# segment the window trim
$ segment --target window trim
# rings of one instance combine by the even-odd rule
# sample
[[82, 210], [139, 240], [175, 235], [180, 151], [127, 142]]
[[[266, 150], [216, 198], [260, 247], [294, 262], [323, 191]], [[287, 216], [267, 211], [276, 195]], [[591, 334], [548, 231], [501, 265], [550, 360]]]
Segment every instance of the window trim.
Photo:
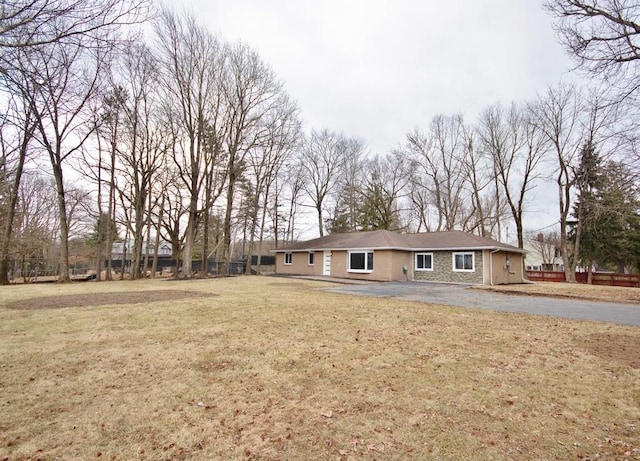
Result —
[[308, 258], [307, 262], [308, 266], [314, 266], [315, 260], [315, 252], [313, 251], [309, 251], [308, 254]]
[[[434, 256], [432, 252], [416, 252], [414, 256], [414, 269], [417, 271], [433, 271], [434, 269]], [[430, 258], [430, 267], [428, 268], [419, 268], [418, 265], [418, 256], [423, 256], [423, 265], [424, 263], [424, 256], [429, 256]]]
[[[453, 272], [462, 272], [471, 273], [475, 272], [475, 251], [466, 251], [462, 252], [452, 252], [452, 268]], [[471, 260], [471, 269], [463, 269], [465, 268], [460, 269], [456, 268], [456, 255], [471, 255], [472, 259]], [[463, 267], [464, 265], [464, 257], [463, 259]]]
[[[374, 250], [349, 250], [347, 253], [347, 272], [352, 273], [372, 273], [374, 269]], [[351, 269], [351, 254], [364, 254], [364, 261], [365, 269]], [[372, 267], [368, 268], [369, 257], [368, 254], [371, 254], [371, 266]]]
[[292, 265], [292, 252], [285, 252], [284, 255], [284, 265]]

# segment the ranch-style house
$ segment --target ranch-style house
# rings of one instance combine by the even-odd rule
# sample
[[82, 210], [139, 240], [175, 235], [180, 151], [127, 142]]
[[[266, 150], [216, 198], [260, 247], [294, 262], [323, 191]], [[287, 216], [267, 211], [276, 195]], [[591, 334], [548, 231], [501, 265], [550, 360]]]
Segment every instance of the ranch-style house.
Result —
[[491, 239], [460, 231], [435, 232], [404, 234], [383, 230], [334, 234], [307, 241], [295, 243], [272, 251], [276, 253], [276, 274], [321, 276], [378, 281], [402, 281], [406, 280], [490, 285], [524, 283], [523, 261], [526, 251]]

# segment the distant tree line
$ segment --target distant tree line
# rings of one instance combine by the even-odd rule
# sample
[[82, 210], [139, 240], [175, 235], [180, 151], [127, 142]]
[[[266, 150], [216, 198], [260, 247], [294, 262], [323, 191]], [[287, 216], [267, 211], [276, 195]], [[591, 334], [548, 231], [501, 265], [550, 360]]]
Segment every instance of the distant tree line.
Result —
[[[111, 247], [116, 240], [131, 242], [131, 278], [143, 277], [142, 269], [156, 263], [160, 239], [169, 242], [186, 278], [192, 275], [193, 260], [218, 259], [225, 266], [238, 254], [254, 254], [256, 250], [295, 241], [300, 235], [302, 213], [312, 212], [319, 234], [378, 229], [409, 231], [463, 230], [504, 240], [507, 228], [514, 229], [513, 241], [522, 248], [528, 236], [525, 213], [535, 207], [536, 189], [554, 187], [557, 198], [557, 233], [567, 279], [572, 280], [577, 265], [638, 268], [640, 252], [638, 114], [637, 7], [618, 8], [623, 2], [547, 1], [546, 8], [557, 17], [559, 34], [584, 70], [596, 74], [600, 84], [588, 89], [558, 83], [533, 100], [487, 106], [471, 124], [460, 115], [436, 115], [426, 127], [410, 130], [395, 151], [373, 155], [363, 140], [326, 129], [303, 130], [299, 109], [271, 68], [250, 47], [214, 36], [190, 13], [178, 13], [166, 8], [155, 9], [147, 0], [9, 0], [0, 14], [0, 89], [2, 93], [0, 127], [0, 284], [8, 283], [9, 266], [48, 254], [59, 259], [60, 281], [69, 280], [70, 243], [84, 242], [98, 265], [107, 260], [106, 279], [111, 279]], [[584, 35], [599, 29], [584, 27], [588, 20], [609, 32], [613, 23], [618, 47], [609, 49]], [[139, 25], [152, 22], [155, 36], [145, 39]], [[155, 242], [155, 255], [145, 254], [143, 243]]]

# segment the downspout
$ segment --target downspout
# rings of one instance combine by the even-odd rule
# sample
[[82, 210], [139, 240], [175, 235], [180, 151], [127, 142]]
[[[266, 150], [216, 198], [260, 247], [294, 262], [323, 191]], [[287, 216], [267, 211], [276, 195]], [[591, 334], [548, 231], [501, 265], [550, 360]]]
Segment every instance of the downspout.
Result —
[[492, 286], [494, 285], [493, 280], [493, 254], [494, 254], [500, 251], [499, 249], [496, 249], [490, 252], [490, 285]]

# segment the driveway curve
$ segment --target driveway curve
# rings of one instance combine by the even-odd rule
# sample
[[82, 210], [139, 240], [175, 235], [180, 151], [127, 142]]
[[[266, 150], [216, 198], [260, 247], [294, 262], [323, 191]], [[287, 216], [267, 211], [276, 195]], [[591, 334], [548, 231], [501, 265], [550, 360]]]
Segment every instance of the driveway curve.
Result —
[[471, 289], [467, 286], [421, 282], [380, 282], [360, 285], [342, 285], [325, 289], [334, 292], [365, 296], [382, 297], [468, 308], [478, 308], [499, 311], [531, 314], [564, 318], [609, 322], [623, 325], [640, 326], [640, 305], [633, 304], [611, 303], [573, 299], [533, 296], [523, 296]]

